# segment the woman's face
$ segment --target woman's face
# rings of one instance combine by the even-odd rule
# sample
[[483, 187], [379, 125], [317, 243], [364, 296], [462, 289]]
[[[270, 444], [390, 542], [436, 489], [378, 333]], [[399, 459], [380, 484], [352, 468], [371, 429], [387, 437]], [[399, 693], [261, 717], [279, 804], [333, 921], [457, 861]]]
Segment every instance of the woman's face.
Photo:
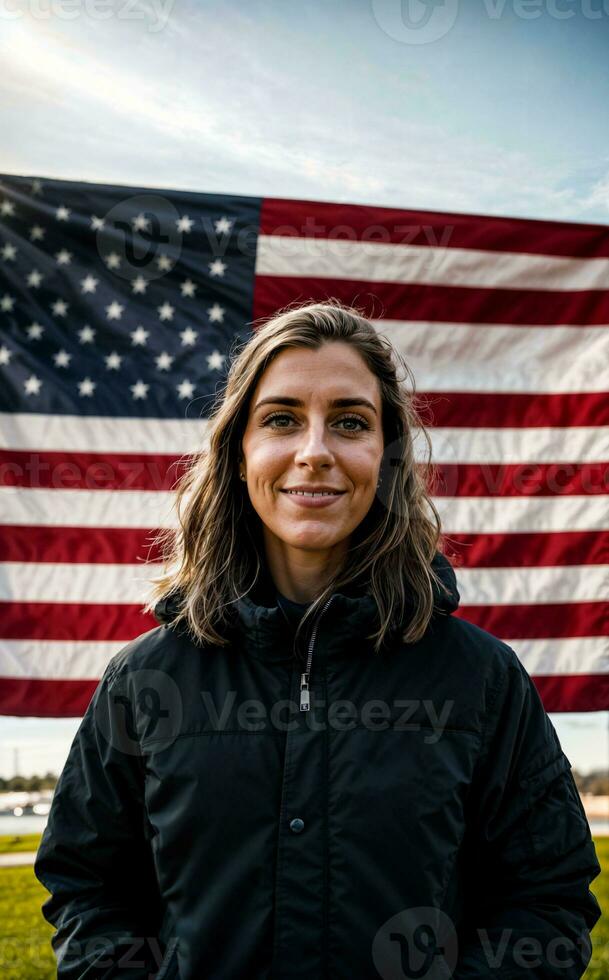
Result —
[[[374, 501], [383, 451], [382, 410], [378, 381], [358, 352], [348, 342], [325, 342], [318, 350], [298, 348], [282, 351], [262, 374], [251, 398], [248, 419], [242, 442], [243, 460], [240, 469], [245, 472], [250, 500], [262, 522], [266, 546], [328, 552], [346, 550], [349, 536], [365, 517]], [[332, 490], [334, 495], [309, 497], [288, 490]], [[343, 399], [341, 406], [332, 403]]]

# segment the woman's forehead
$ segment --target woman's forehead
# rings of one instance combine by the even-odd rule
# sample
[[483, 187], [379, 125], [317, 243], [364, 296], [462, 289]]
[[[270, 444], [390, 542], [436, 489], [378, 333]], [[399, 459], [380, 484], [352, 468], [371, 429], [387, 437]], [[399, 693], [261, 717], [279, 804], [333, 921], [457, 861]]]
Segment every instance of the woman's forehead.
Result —
[[[290, 348], [280, 352], [260, 376], [256, 389], [256, 394], [265, 394], [272, 387], [275, 394], [291, 394], [300, 389], [304, 397], [307, 392], [311, 393], [311, 386], [323, 386], [329, 397], [347, 397], [358, 393], [351, 389], [354, 383], [358, 384], [359, 394], [365, 394], [369, 397], [380, 392], [377, 378], [369, 368], [361, 354], [351, 345], [339, 342], [326, 343], [317, 349], [305, 348]], [[282, 390], [277, 389], [277, 384], [282, 385]]]

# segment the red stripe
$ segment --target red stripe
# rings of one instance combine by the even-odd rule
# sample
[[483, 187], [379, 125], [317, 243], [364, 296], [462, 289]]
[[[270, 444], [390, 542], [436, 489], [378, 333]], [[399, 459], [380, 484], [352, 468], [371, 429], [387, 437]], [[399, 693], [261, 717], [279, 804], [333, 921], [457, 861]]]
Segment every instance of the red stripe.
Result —
[[443, 392], [417, 392], [414, 397], [414, 406], [421, 413], [423, 424], [431, 426], [463, 428], [478, 427], [498, 428], [600, 426], [609, 425], [609, 392], [583, 392], [552, 394], [509, 392]]
[[87, 680], [58, 680], [3, 677], [0, 689], [0, 715], [8, 715], [22, 717], [44, 717], [51, 718], [83, 716], [99, 683], [99, 679]]
[[96, 528], [57, 526], [0, 525], [0, 561], [23, 562], [44, 562], [114, 564], [134, 564], [145, 561], [156, 562], [161, 560], [159, 549], [152, 544], [155, 529], [123, 528]]
[[[0, 613], [4, 624], [3, 638], [19, 640], [127, 641], [159, 624], [153, 616], [144, 614], [138, 604], [0, 602]], [[602, 636], [607, 634], [609, 604], [605, 602], [580, 602], [563, 604], [481, 605], [460, 606], [453, 615], [471, 622], [496, 636], [515, 639], [560, 638], [583, 636]]]
[[[3, 678], [0, 690], [0, 714], [22, 717], [32, 716], [54, 718], [83, 716], [100, 680], [58, 680], [19, 678]], [[609, 699], [609, 674], [588, 674], [582, 675], [532, 676], [545, 708], [549, 712], [588, 711], [606, 710]]]
[[462, 464], [437, 463], [429, 486], [433, 495], [438, 497], [453, 496], [500, 497], [587, 495], [609, 494], [609, 463], [599, 464], [572, 463]]
[[576, 603], [550, 604], [550, 603], [476, 605], [460, 606], [453, 615], [459, 618], [467, 620], [498, 637], [505, 637], [512, 640], [523, 639], [606, 636], [609, 611], [609, 602], [578, 602]]
[[260, 217], [260, 234], [360, 241], [385, 241], [398, 244], [476, 249], [498, 252], [505, 251], [584, 258], [609, 256], [609, 227], [604, 225], [464, 214], [399, 209], [370, 206], [270, 198], [265, 198], [262, 203]]
[[568, 675], [533, 675], [532, 679], [536, 686], [547, 712], [577, 712], [606, 710], [609, 703], [609, 674], [596, 674]]
[[8, 450], [0, 450], [0, 485], [63, 490], [71, 489], [128, 491], [139, 490], [171, 491], [188, 464], [187, 458], [168, 454], [151, 455], [135, 454], [82, 453]]
[[159, 624], [152, 615], [143, 613], [140, 605], [132, 604], [59, 603], [15, 602], [0, 602], [0, 615], [3, 625], [2, 635], [4, 639], [23, 640], [113, 641], [125, 643]]
[[[255, 280], [254, 301], [254, 319], [266, 319], [288, 304], [327, 300], [333, 297], [345, 304], [357, 306], [366, 317], [373, 319], [394, 319], [404, 321], [431, 321], [449, 324], [462, 323], [554, 326], [562, 324], [579, 325], [606, 324], [609, 320], [609, 290], [558, 291], [428, 285], [416, 283], [392, 283], [289, 276], [282, 277], [258, 275]], [[407, 343], [408, 335], [405, 329], [402, 342]]]
[[534, 567], [609, 564], [609, 531], [564, 531], [560, 532], [525, 532], [505, 534], [496, 533], [454, 534], [444, 536], [444, 550], [455, 568], [496, 567]]

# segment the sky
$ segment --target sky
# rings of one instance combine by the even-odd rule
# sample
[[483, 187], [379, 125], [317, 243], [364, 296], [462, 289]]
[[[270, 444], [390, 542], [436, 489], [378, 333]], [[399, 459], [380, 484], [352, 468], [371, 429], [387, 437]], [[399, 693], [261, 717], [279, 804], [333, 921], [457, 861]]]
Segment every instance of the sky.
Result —
[[[253, 0], [0, 0], [0, 172], [148, 187], [333, 201], [609, 224], [609, 0], [309, 0], [306, 4]], [[0, 717], [0, 776], [13, 775], [16, 745], [22, 774], [61, 770], [80, 720]], [[581, 772], [609, 765], [609, 712], [550, 715], [571, 764]]]

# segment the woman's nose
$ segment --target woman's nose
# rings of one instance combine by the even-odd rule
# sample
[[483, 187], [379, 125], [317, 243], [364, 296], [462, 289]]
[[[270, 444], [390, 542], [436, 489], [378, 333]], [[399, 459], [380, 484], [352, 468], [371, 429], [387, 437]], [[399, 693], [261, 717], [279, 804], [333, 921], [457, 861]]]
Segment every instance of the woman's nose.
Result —
[[332, 460], [333, 456], [329, 441], [329, 434], [324, 423], [316, 423], [308, 426], [301, 434], [295, 456], [296, 462], [328, 461]]

